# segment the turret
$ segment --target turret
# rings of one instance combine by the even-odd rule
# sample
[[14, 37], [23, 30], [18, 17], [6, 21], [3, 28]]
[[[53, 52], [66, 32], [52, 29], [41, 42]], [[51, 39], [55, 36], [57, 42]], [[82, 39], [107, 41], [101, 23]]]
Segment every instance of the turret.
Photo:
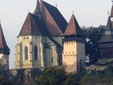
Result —
[[84, 66], [85, 64], [85, 41], [84, 43], [85, 39], [83, 35], [83, 33], [74, 15], [73, 14], [70, 20], [68, 25], [64, 34], [63, 45], [63, 55], [62, 53], [63, 66], [65, 66], [66, 72], [71, 73], [77, 73], [78, 69], [79, 71], [80, 66]]
[[41, 13], [40, 6], [40, 2], [41, 1], [37, 0], [36, 9], [35, 7], [34, 14], [40, 18], [41, 20]]
[[9, 57], [8, 57], [10, 53], [10, 51], [9, 47], [8, 47], [3, 33], [1, 23], [0, 24], [0, 64], [2, 65], [3, 69], [9, 69]]

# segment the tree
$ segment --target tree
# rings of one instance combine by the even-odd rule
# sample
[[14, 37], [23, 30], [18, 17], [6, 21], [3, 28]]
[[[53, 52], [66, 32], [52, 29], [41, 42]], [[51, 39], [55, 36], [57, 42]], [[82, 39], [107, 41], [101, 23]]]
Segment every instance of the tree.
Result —
[[79, 85], [79, 77], [78, 76], [74, 74], [75, 75], [70, 74], [72, 75], [68, 75], [66, 80], [64, 81], [62, 85]]
[[90, 60], [91, 60], [90, 64], [95, 64], [95, 63], [99, 57], [99, 54], [98, 43], [100, 39], [104, 34], [105, 30], [105, 26], [100, 25], [99, 27], [91, 27], [93, 26], [89, 27], [84, 27], [86, 26], [82, 27], [82, 28], [84, 32], [84, 34], [86, 37], [88, 41], [87, 40], [86, 45], [85, 52], [86, 50], [86, 55], [89, 55]]
[[61, 85], [64, 80], [66, 79], [65, 70], [62, 68], [53, 67], [45, 69], [42, 73], [38, 78], [37, 80], [38, 84], [39, 85]]
[[0, 85], [15, 85], [11, 82], [13, 81], [10, 81], [2, 76], [0, 76]]

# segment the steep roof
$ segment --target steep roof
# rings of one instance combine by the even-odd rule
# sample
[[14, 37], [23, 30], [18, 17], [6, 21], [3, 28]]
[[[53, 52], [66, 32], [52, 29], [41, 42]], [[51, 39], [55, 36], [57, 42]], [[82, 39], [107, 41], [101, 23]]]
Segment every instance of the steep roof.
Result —
[[37, 23], [41, 21], [37, 20], [38, 22], [37, 22], [34, 21], [34, 17], [37, 19], [34, 15], [33, 17], [33, 14], [29, 13], [28, 14], [25, 21], [19, 34], [19, 36], [33, 35], [35, 36], [36, 35], [40, 35], [38, 36], [42, 35], [37, 25]]
[[113, 36], [111, 35], [104, 35], [99, 41], [99, 43], [104, 43], [109, 42], [113, 42]]
[[35, 22], [38, 29], [38, 30], [42, 36], [48, 36], [49, 35], [50, 37], [49, 31], [48, 33], [47, 27], [46, 27], [44, 22], [42, 21], [44, 20], [40, 20], [36, 15], [32, 14], [31, 14], [34, 21]]
[[64, 34], [64, 32], [67, 26], [67, 22], [62, 15], [59, 10], [55, 7], [43, 1], [44, 3], [44, 4], [50, 13], [53, 18], [60, 29]]
[[64, 34], [64, 36], [68, 36], [73, 35], [83, 36], [83, 32], [78, 23], [74, 15], [73, 14], [70, 20], [68, 25]]
[[113, 18], [113, 7], [112, 5], [110, 17], [111, 15]]
[[8, 47], [3, 33], [1, 23], [0, 24], [0, 53], [7, 54], [9, 55], [10, 51], [9, 53], [10, 50], [9, 47]]
[[39, 0], [37, 0], [36, 8], [35, 9], [33, 14], [38, 15], [40, 12], [40, 5]]
[[106, 31], [113, 31], [111, 18], [109, 15], [106, 28]]
[[[40, 1], [39, 3], [39, 0], [37, 0], [36, 10], [35, 8], [34, 14], [29, 13], [27, 16], [27, 17], [25, 21], [19, 34], [19, 36], [34, 35], [40, 35], [45, 33], [42, 33], [46, 30], [47, 33], [45, 34], [48, 34], [52, 36], [53, 37], [62, 36], [62, 35], [64, 32], [66, 28], [67, 24], [66, 20], [64, 18], [57, 8], [41, 0]], [[38, 29], [38, 32], [35, 30]]]
[[111, 27], [113, 31], [113, 6], [112, 4], [111, 13], [108, 19], [111, 23], [110, 23], [112, 27]]
[[113, 42], [113, 32], [112, 23], [110, 15], [108, 18], [107, 25], [106, 27], [104, 36], [102, 36], [102, 37], [99, 41], [99, 43], [112, 42]]
[[57, 8], [43, 1], [40, 1], [40, 5], [42, 17], [46, 25], [49, 32], [52, 36], [61, 36], [62, 34], [62, 32], [63, 34], [66, 28], [67, 24], [67, 23], [63, 16], [62, 15]]

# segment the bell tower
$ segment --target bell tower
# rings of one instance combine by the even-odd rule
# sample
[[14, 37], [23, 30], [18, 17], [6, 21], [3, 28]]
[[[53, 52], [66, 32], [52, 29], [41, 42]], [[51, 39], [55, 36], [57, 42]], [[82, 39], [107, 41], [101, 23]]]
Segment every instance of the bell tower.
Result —
[[83, 35], [83, 33], [79, 26], [78, 22], [76, 20], [74, 15], [73, 14], [68, 25], [64, 34], [63, 43], [63, 49], [62, 58], [63, 66], [65, 66], [66, 72], [71, 73], [77, 73], [77, 71], [81, 65], [82, 66], [85, 65], [85, 39]]
[[111, 12], [109, 16], [108, 17], [107, 25], [106, 26], [104, 35], [103, 35], [99, 41], [99, 48], [100, 54], [100, 58], [98, 62], [98, 63], [103, 64], [111, 63], [113, 61], [111, 61], [113, 58], [113, 52], [112, 54], [113, 50], [113, 6], [112, 4]]

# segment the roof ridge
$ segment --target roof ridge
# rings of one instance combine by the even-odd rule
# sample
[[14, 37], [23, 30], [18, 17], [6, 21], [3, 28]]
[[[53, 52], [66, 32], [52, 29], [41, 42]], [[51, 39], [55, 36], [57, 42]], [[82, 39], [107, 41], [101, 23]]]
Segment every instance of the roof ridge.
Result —
[[110, 16], [112, 16], [113, 18], [113, 6], [112, 4]]
[[112, 24], [111, 20], [110, 19], [111, 17], [109, 15], [107, 22], [106, 30], [109, 31], [113, 31], [112, 27], [111, 23]]
[[[56, 13], [51, 12], [51, 9], [48, 9], [47, 6], [45, 6], [49, 12], [55, 22], [59, 28], [59, 30], [63, 33], [64, 33], [67, 25], [67, 21], [65, 19], [62, 15], [60, 11], [59, 12], [58, 8], [52, 5], [47, 3], [44, 1], [42, 2], [46, 3], [44, 5], [46, 4], [50, 6], [49, 7], [51, 6], [54, 10], [57, 10], [54, 12], [58, 12]], [[66, 22], [65, 23], [65, 29], [64, 26], [63, 27], [60, 23], [62, 19], [64, 21], [62, 23]], [[55, 18], [55, 14], [59, 15], [59, 18]], [[53, 15], [54, 15], [54, 16], [53, 17]], [[56, 21], [56, 19], [57, 19], [57, 20]], [[59, 21], [59, 19], [60, 19], [60, 20]]]
[[[57, 30], [56, 36], [60, 36], [59, 35], [61, 36], [62, 35], [62, 31], [60, 30], [58, 25], [50, 12], [50, 10], [48, 10], [47, 5], [51, 6], [55, 8], [55, 7], [49, 4], [44, 1], [42, 1], [42, 4], [44, 7], [48, 12], [50, 16], [53, 21], [53, 24], [57, 25], [56, 26], [56, 28], [52, 28], [52, 29]], [[45, 22], [48, 29], [46, 29], [50, 31], [49, 32], [52, 36], [54, 34], [51, 34], [53, 32], [50, 32], [51, 27], [50, 29], [48, 26], [48, 25], [44, 19], [44, 23]], [[46, 5], [45, 6], [45, 4], [46, 4]], [[43, 16], [43, 15], [42, 14], [42, 16]], [[56, 32], [56, 31], [55, 30], [55, 32]]]
[[[33, 21], [36, 27], [39, 28], [33, 18], [32, 16], [31, 18]], [[35, 29], [40, 32], [41, 36], [42, 34], [39, 29]], [[32, 14], [31, 14], [31, 15], [35, 16]], [[38, 18], [38, 17], [37, 16], [37, 18]]]

